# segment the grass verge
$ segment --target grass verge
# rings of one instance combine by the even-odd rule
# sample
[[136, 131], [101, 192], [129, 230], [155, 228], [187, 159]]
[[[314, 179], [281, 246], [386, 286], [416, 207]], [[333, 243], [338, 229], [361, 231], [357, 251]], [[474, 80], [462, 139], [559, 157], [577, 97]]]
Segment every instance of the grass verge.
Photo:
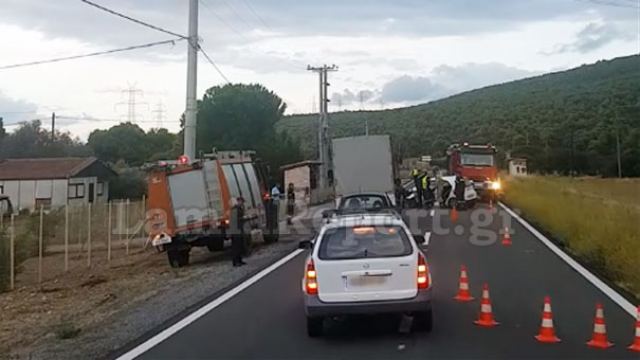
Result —
[[530, 176], [526, 178], [514, 178], [507, 180], [505, 188], [505, 199], [511, 206], [520, 210], [529, 218], [549, 232], [571, 253], [590, 265], [597, 272], [607, 277], [617, 285], [640, 299], [640, 220], [640, 179], [603, 179]]

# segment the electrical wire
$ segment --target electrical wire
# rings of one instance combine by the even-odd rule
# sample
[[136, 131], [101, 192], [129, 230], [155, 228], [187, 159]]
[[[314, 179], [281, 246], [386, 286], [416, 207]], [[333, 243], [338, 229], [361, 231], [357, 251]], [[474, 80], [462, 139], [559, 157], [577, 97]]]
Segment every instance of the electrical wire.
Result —
[[199, 49], [205, 58], [215, 69], [221, 77], [225, 80], [227, 84], [231, 84], [230, 80], [228, 79], [216, 64], [209, 56], [205, 51], [205, 50], [200, 47]]
[[184, 37], [175, 39], [153, 42], [139, 45], [135, 45], [123, 48], [114, 49], [110, 50], [78, 55], [56, 58], [49, 59], [37, 61], [22, 63], [0, 66], [0, 70], [4, 70], [9, 69], [51, 63], [90, 57], [109, 54], [133, 50], [144, 48], [148, 48], [156, 46], [170, 44], [175, 45], [176, 42], [181, 41], [186, 39]]
[[188, 37], [162, 28], [136, 19], [121, 13], [115, 11], [88, 0], [79, 0], [82, 2], [106, 12], [133, 22], [146, 27], [177, 37], [184, 39], [187, 39]]
[[242, 0], [242, 1], [245, 5], [262, 24], [267, 28], [271, 30], [273, 30], [271, 28], [258, 13], [248, 0]]
[[248, 42], [249, 40], [246, 36], [239, 31], [221, 16], [204, 0], [200, 0], [200, 3], [204, 6], [206, 10], [210, 12], [224, 25], [244, 40]]
[[622, 3], [621, 2], [617, 2], [610, 0], [573, 0], [575, 1], [583, 3], [587, 3], [599, 5], [616, 7], [637, 9], [638, 7], [639, 6], [633, 4], [633, 3], [626, 1]]

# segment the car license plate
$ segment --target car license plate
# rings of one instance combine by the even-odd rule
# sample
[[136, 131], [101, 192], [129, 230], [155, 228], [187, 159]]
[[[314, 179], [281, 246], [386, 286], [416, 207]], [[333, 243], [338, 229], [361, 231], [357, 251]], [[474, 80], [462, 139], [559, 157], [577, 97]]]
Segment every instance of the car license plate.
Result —
[[354, 277], [350, 277], [348, 281], [348, 287], [353, 288], [372, 287], [379, 286], [385, 283], [386, 279], [384, 277], [376, 276], [356, 276]]

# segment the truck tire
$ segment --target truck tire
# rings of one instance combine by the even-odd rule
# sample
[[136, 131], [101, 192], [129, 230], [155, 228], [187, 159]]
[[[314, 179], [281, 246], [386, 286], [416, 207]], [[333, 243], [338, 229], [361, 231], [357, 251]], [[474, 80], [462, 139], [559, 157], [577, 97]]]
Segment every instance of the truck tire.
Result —
[[211, 237], [209, 240], [208, 238], [207, 247], [210, 252], [223, 251], [224, 249], [224, 238], [217, 236], [215, 237]]
[[414, 313], [413, 320], [413, 330], [417, 332], [424, 332], [428, 333], [432, 331], [433, 325], [433, 313], [431, 309], [427, 311]]
[[307, 317], [307, 332], [309, 337], [317, 337], [322, 336], [324, 328], [324, 318], [320, 317]]

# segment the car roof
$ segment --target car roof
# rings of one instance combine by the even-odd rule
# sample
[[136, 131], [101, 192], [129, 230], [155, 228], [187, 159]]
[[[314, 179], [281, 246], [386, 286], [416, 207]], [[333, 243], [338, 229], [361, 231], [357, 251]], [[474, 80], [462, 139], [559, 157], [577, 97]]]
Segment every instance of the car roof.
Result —
[[404, 224], [403, 220], [398, 214], [388, 213], [353, 213], [355, 214], [342, 215], [338, 217], [334, 218], [334, 220], [324, 225], [323, 228], [337, 228], [344, 227], [367, 226], [375, 225], [376, 226], [384, 225], [389, 226], [403, 226]]

